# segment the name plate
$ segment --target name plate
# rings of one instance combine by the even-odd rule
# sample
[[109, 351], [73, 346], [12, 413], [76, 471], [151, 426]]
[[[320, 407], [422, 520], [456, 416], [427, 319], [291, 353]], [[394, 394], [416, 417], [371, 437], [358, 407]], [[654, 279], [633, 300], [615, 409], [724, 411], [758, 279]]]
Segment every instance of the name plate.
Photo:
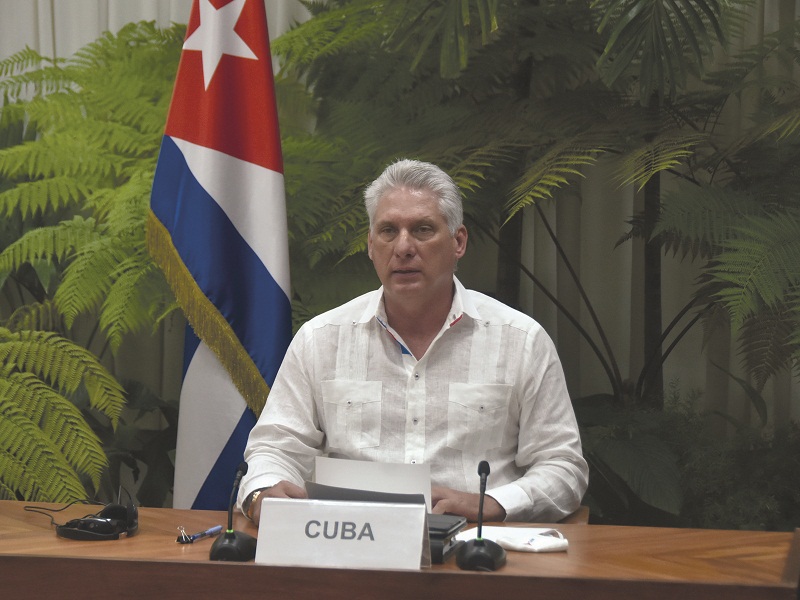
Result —
[[392, 569], [417, 570], [430, 564], [430, 553], [426, 520], [426, 508], [424, 504], [353, 502], [264, 498], [262, 505], [255, 560], [257, 564], [291, 566], [372, 569]]

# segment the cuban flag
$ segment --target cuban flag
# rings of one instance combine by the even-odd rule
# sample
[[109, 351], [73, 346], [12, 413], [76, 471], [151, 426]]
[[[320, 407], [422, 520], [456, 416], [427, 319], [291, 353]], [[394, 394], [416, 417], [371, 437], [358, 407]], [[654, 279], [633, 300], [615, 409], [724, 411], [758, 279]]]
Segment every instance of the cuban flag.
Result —
[[167, 277], [188, 320], [175, 468], [174, 507], [226, 510], [237, 465], [242, 461], [244, 447], [250, 430], [264, 404], [291, 337], [288, 243], [282, 159], [264, 0], [194, 0], [153, 184], [147, 231], [148, 249]]

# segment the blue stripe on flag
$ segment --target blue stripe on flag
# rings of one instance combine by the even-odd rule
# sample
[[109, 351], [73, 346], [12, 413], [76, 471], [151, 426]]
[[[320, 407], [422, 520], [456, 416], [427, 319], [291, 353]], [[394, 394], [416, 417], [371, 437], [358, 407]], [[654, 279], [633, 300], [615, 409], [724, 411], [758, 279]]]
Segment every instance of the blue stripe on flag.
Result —
[[185, 379], [192, 359], [201, 341], [189, 324], [187, 324], [185, 328], [184, 337], [184, 357], [182, 373], [182, 379]]
[[219, 457], [206, 478], [192, 506], [193, 509], [212, 510], [220, 510], [220, 507], [228, 508], [234, 476], [237, 468], [243, 460], [243, 451], [250, 431], [257, 421], [253, 412], [248, 408], [243, 413], [228, 442], [220, 453]]
[[164, 136], [154, 183], [151, 206], [154, 213], [170, 233], [173, 244], [200, 288], [224, 316], [252, 358], [268, 385], [272, 385], [291, 337], [291, 304], [286, 295], [257, 256], [231, 223], [226, 214], [194, 178], [181, 152], [171, 138]]

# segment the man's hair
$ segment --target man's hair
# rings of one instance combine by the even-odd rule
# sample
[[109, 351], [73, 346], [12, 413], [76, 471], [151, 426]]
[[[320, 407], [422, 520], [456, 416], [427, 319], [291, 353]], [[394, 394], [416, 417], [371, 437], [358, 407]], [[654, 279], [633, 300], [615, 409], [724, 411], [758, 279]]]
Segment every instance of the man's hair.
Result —
[[369, 219], [370, 227], [372, 227], [377, 206], [380, 199], [390, 191], [404, 187], [417, 191], [428, 191], [433, 193], [438, 200], [439, 208], [446, 221], [451, 234], [455, 235], [457, 229], [463, 222], [463, 209], [460, 191], [450, 176], [437, 166], [431, 163], [407, 159], [400, 159], [389, 165], [375, 181], [367, 187], [364, 193], [364, 202]]

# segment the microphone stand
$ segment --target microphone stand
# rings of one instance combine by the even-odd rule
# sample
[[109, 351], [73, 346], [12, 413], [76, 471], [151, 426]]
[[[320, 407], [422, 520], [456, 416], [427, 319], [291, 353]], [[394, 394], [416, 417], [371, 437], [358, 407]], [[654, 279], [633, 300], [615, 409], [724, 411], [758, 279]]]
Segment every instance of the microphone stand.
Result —
[[246, 533], [233, 530], [233, 510], [241, 479], [247, 471], [248, 466], [246, 462], [242, 462], [238, 467], [229, 502], [227, 530], [215, 540], [210, 549], [210, 560], [219, 561], [246, 562], [254, 559], [256, 550], [256, 538]]
[[462, 544], [459, 548], [456, 555], [456, 562], [458, 567], [464, 570], [494, 571], [506, 564], [506, 551], [494, 541], [482, 539], [483, 511], [487, 477], [490, 471], [488, 461], [481, 461], [478, 468], [478, 473], [481, 477], [477, 533], [477, 537]]

